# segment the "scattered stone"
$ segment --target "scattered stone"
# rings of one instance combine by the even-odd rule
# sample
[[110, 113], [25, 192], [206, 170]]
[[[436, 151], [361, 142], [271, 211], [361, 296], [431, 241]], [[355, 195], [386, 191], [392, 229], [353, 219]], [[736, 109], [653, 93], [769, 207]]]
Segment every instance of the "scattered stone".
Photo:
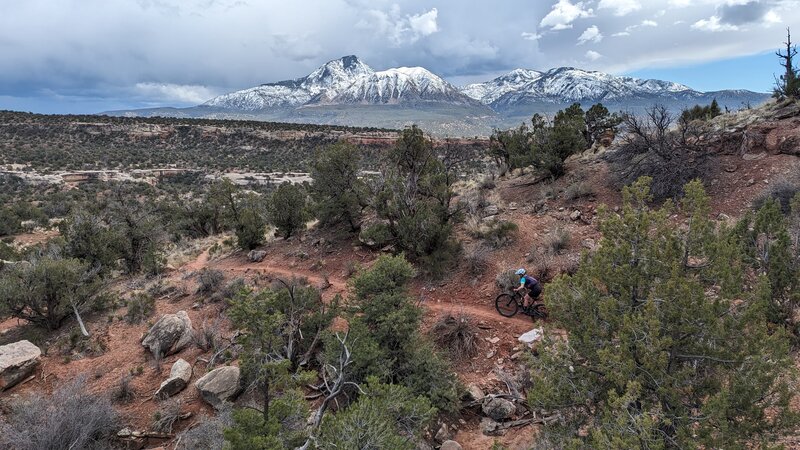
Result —
[[501, 421], [509, 418], [516, 412], [516, 407], [513, 402], [502, 398], [488, 396], [484, 400], [482, 406], [482, 412], [487, 416], [497, 421]]
[[37, 346], [26, 340], [22, 340], [17, 342], [0, 346], [0, 391], [6, 390], [27, 378], [34, 370], [38, 364], [41, 351]]
[[722, 213], [720, 213], [717, 219], [720, 221], [724, 221], [726, 222], [731, 220], [731, 217], [726, 214]]
[[742, 155], [742, 159], [750, 161], [754, 160], [758, 160], [763, 158], [766, 156], [766, 152], [763, 152], [759, 153], [746, 153]]
[[472, 383], [467, 386], [467, 392], [468, 398], [474, 401], [480, 401], [484, 399], [485, 395], [481, 388], [475, 384]]
[[462, 446], [457, 442], [452, 440], [448, 440], [443, 442], [440, 448], [440, 450], [462, 450]]
[[488, 338], [487, 341], [492, 344], [497, 344], [500, 340], [500, 338], [495, 336], [496, 337]]
[[579, 210], [575, 210], [570, 214], [570, 218], [572, 221], [576, 221], [581, 218], [581, 211]]
[[256, 263], [261, 262], [264, 260], [267, 255], [267, 252], [263, 250], [251, 250], [248, 254], [248, 258], [250, 262]]
[[187, 346], [192, 342], [193, 335], [192, 324], [190, 319], [185, 311], [179, 311], [175, 314], [166, 314], [157, 321], [144, 336], [141, 342], [143, 346], [149, 349], [155, 357], [159, 352], [161, 356], [167, 356], [178, 352]]
[[486, 353], [486, 359], [490, 359], [494, 357], [496, 352], [495, 351], [494, 349], [493, 349]]
[[583, 239], [581, 243], [582, 247], [591, 250], [595, 250], [597, 246], [596, 242], [594, 239], [590, 238], [585, 238], [587, 239]]
[[732, 173], [737, 171], [738, 170], [738, 166], [734, 164], [732, 164], [724, 167], [724, 170], [727, 172]]
[[522, 356], [525, 353], [522, 351], [517, 351], [517, 352], [512, 355], [511, 355], [510, 359], [513, 360], [515, 360]]
[[518, 207], [516, 202], [512, 202], [507, 206], [509, 206], [509, 210], [516, 210]]
[[446, 423], [442, 423], [435, 435], [434, 438], [435, 441], [441, 444], [446, 441], [450, 439], [451, 435]]
[[559, 207], [558, 210], [559, 212], [563, 212], [565, 208], [563, 207]]
[[195, 382], [195, 386], [198, 390], [205, 401], [216, 408], [220, 406], [225, 402], [232, 399], [239, 392], [240, 386], [240, 369], [235, 366], [224, 366], [213, 370]]
[[489, 436], [495, 436], [504, 434], [505, 430], [501, 428], [499, 423], [487, 417], [483, 417], [481, 421], [480, 427], [483, 434]]
[[747, 181], [747, 186], [752, 186], [756, 183], [755, 179], [752, 178]]
[[191, 378], [192, 372], [192, 368], [189, 363], [182, 359], [178, 359], [173, 365], [170, 372], [169, 378], [163, 382], [161, 384], [154, 396], [157, 398], [167, 398], [173, 396], [185, 388]]

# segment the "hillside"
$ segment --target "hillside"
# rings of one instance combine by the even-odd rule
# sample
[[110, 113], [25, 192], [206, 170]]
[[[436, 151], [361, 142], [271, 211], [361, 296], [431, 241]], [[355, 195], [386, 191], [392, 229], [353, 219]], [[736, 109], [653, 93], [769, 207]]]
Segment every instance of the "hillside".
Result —
[[[358, 267], [368, 268], [391, 249], [374, 249], [346, 230], [310, 224], [299, 235], [286, 239], [271, 235], [255, 254], [235, 249], [231, 232], [173, 242], [167, 246], [167, 265], [161, 276], [117, 275], [105, 289], [119, 300], [105, 310], [85, 315], [91, 338], [81, 338], [73, 319], [52, 333], [13, 318], [0, 322], [0, 346], [26, 338], [44, 350], [33, 376], [3, 393], [0, 406], [9, 399], [32, 393], [50, 394], [54, 388], [85, 375], [89, 391], [107, 398], [127, 379], [133, 400], [114, 404], [128, 430], [153, 433], [149, 436], [124, 434], [120, 437], [138, 448], [181, 448], [194, 430], [208, 431], [218, 414], [193, 385], [211, 368], [223, 364], [241, 365], [233, 348], [239, 335], [229, 319], [225, 285], [239, 281], [255, 289], [267, 288], [280, 280], [305, 279], [328, 305], [339, 294], [350, 299]], [[544, 301], [548, 305], [548, 286], [557, 275], [577, 271], [583, 253], [597, 251], [602, 235], [599, 226], [604, 209], [616, 215], [623, 203], [612, 157], [624, 140], [618, 138], [611, 147], [569, 157], [565, 176], [549, 183], [531, 169], [518, 169], [500, 178], [477, 172], [454, 186], [459, 197], [468, 204], [466, 221], [455, 229], [456, 238], [466, 253], [440, 281], [418, 276], [410, 284], [410, 296], [422, 309], [422, 331], [427, 337], [445, 315], [468, 318], [475, 334], [476, 353], [466, 358], [445, 351], [459, 380], [471, 391], [515, 400], [518, 409], [504, 422], [509, 428], [489, 431], [485, 409], [466, 398], [460, 411], [439, 416], [425, 431], [426, 445], [440, 445], [445, 438], [456, 440], [465, 449], [490, 449], [496, 441], [510, 449], [529, 449], [548, 428], [549, 415], [533, 416], [515, 389], [526, 389], [526, 361], [535, 361], [544, 344], [538, 341], [531, 352], [517, 338], [534, 327], [542, 327], [547, 339], [564, 337], [557, 318], [533, 322], [526, 316], [503, 318], [494, 308], [498, 276], [510, 269], [526, 266], [545, 282]], [[787, 189], [800, 190], [800, 106], [796, 103], [773, 103], [761, 108], [720, 116], [708, 122], [712, 137], [705, 143], [709, 156], [706, 190], [711, 198], [706, 216], [716, 226], [731, 225], [750, 211], [757, 200]], [[5, 124], [16, 120], [6, 144], [37, 136], [36, 146], [61, 140], [68, 145], [85, 145], [87, 136], [108, 136], [102, 146], [134, 145], [140, 139], [150, 144], [145, 130], [174, 140], [225, 135], [213, 122], [109, 118], [89, 124], [71, 117], [6, 116]], [[196, 342], [156, 363], [138, 341], [161, 316], [185, 311], [196, 332], [212, 343]], [[277, 136], [273, 139], [328, 142], [336, 137], [379, 139], [390, 131], [294, 128], [275, 124], [241, 123], [229, 133]], [[154, 432], [153, 423], [171, 405], [152, 396], [179, 357], [193, 367], [187, 387], [173, 396], [180, 413], [170, 432]], [[509, 239], [495, 246], [478, 232], [487, 224], [506, 222], [517, 224]], [[59, 231], [38, 229], [12, 237], [12, 242], [29, 246], [53, 236]], [[154, 306], [138, 322], [131, 320], [138, 295], [151, 296]], [[310, 408], [321, 402], [313, 389], [304, 388]], [[203, 287], [211, 272], [221, 274], [212, 291]], [[688, 226], [678, 214], [668, 217], [675, 228]], [[50, 135], [38, 130], [43, 119], [57, 130]], [[480, 266], [476, 270], [474, 254], [476, 248], [485, 248]], [[536, 258], [541, 248], [555, 248], [547, 260]], [[89, 186], [85, 192], [90, 202], [101, 191]], [[800, 445], [799, 436], [784, 439], [788, 446]], [[56, 146], [43, 145], [42, 153], [49, 158]], [[338, 331], [347, 327], [343, 318], [331, 326]], [[215, 144], [248, 141], [218, 139]], [[7, 196], [16, 192], [4, 184]], [[800, 402], [794, 391], [794, 410]], [[133, 160], [125, 165], [147, 165]], [[796, 348], [791, 356], [800, 363]], [[247, 404], [246, 395], [236, 404]]]

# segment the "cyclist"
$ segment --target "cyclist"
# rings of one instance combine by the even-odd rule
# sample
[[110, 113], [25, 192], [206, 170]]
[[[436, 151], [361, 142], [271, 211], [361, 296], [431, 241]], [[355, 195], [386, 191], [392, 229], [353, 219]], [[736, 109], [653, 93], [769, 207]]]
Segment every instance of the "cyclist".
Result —
[[523, 289], [527, 289], [527, 292], [524, 298], [523, 306], [526, 311], [529, 308], [531, 304], [537, 300], [542, 291], [542, 288], [540, 282], [532, 276], [526, 274], [526, 270], [524, 268], [520, 268], [514, 273], [520, 277], [520, 286], [514, 289], [517, 293]]

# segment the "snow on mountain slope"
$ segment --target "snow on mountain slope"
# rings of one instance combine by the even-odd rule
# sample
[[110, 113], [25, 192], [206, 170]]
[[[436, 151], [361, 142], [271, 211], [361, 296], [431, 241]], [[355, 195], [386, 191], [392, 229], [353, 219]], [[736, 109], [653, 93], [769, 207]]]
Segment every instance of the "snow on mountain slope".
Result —
[[428, 102], [436, 101], [448, 103], [468, 104], [473, 103], [471, 99], [459, 92], [459, 90], [438, 76], [421, 67], [400, 67], [374, 73], [358, 79], [338, 95], [331, 100], [331, 104], [391, 104], [415, 102], [421, 101]]
[[355, 56], [349, 55], [329, 62], [318, 68], [306, 77], [274, 83], [270, 83], [220, 96], [207, 101], [204, 105], [223, 108], [252, 111], [278, 107], [290, 107], [299, 106], [308, 102], [313, 98], [333, 98], [359, 78], [371, 75], [374, 71]]
[[516, 69], [506, 74], [496, 78], [487, 82], [471, 84], [460, 89], [462, 93], [485, 104], [490, 104], [508, 92], [517, 91], [521, 89], [528, 84], [540, 78], [544, 73], [528, 69]]
[[464, 93], [494, 107], [503, 107], [525, 102], [540, 101], [563, 103], [578, 101], [616, 101], [657, 96], [671, 97], [678, 93], [681, 97], [701, 95], [686, 86], [668, 81], [639, 79], [630, 77], [622, 77], [594, 71], [588, 71], [567, 67], [551, 69], [545, 73], [518, 69], [508, 74], [485, 83], [470, 85], [462, 89]]

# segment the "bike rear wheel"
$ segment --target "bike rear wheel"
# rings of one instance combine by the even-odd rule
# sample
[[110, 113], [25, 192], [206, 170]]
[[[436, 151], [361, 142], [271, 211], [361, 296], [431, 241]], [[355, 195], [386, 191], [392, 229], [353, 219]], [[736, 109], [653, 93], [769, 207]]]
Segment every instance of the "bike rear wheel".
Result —
[[498, 313], [505, 317], [510, 317], [514, 316], [517, 312], [519, 307], [517, 302], [515, 298], [510, 294], [504, 293], [499, 295], [498, 295], [495, 301], [495, 306]]

